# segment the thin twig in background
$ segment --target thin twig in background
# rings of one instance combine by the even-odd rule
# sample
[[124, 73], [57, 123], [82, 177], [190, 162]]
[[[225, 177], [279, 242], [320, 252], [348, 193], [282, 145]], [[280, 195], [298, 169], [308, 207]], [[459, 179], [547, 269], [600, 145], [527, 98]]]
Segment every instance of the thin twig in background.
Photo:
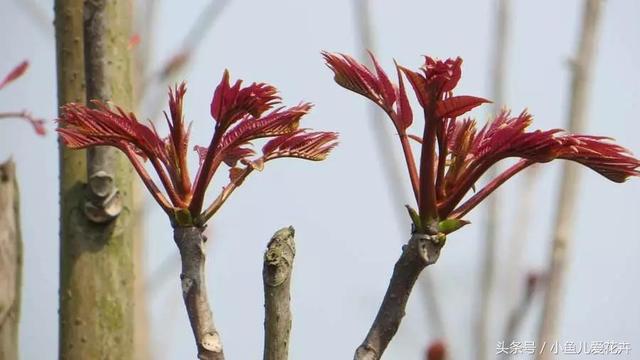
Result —
[[150, 103], [151, 119], [157, 118], [158, 109], [161, 109], [165, 93], [165, 86], [153, 87], [162, 89], [162, 91], [155, 91], [154, 94], [149, 94], [147, 90], [152, 83], [160, 82], [164, 83], [171, 82], [175, 79], [181, 76], [190, 64], [195, 52], [206, 37], [207, 33], [212, 29], [218, 19], [223, 13], [230, 0], [211, 0], [193, 24], [186, 35], [183, 39], [179, 48], [163, 65], [160, 69], [148, 75], [141, 85], [141, 93], [151, 97]]
[[295, 251], [295, 232], [292, 226], [280, 230], [275, 233], [268, 244], [264, 257], [263, 268], [263, 278], [265, 302], [265, 316], [264, 325], [265, 326], [263, 360], [287, 360], [292, 320], [290, 305], [290, 287]]
[[[405, 187], [400, 185], [405, 183], [402, 178], [403, 169], [394, 153], [390, 134], [385, 124], [385, 114], [374, 104], [368, 105], [371, 116], [370, 128], [373, 134], [376, 146], [387, 184], [388, 194], [394, 204], [406, 204], [410, 202], [410, 197]], [[421, 276], [418, 285], [422, 295], [430, 329], [434, 338], [446, 338], [444, 321], [442, 317], [433, 276], [430, 272], [424, 272]], [[354, 10], [361, 47], [361, 60], [370, 63], [368, 51], [375, 52], [375, 44], [371, 21], [370, 0], [354, 0]], [[396, 205], [393, 212], [396, 219], [396, 223], [401, 233], [405, 232], [407, 228], [406, 224], [408, 219], [404, 208]]]
[[39, 135], [45, 135], [46, 131], [45, 126], [44, 127], [46, 121], [43, 119], [34, 117], [30, 112], [24, 110], [17, 112], [0, 112], [0, 119], [12, 118], [25, 120], [27, 122], [33, 127], [35, 132]]
[[[577, 167], [567, 163], [562, 168], [561, 180], [553, 236], [553, 242], [549, 258], [549, 264], [548, 287], [546, 292], [541, 324], [539, 329], [538, 340], [537, 344], [548, 343], [558, 340], [558, 325], [562, 316], [561, 306], [564, 295], [571, 245], [572, 230], [574, 219], [574, 210], [577, 200], [579, 176]], [[584, 8], [581, 33], [577, 53], [572, 65], [572, 73], [571, 96], [567, 128], [569, 132], [580, 133], [586, 128], [588, 99], [597, 39], [598, 28], [603, 0], [586, 0]], [[546, 360], [554, 357], [550, 351], [544, 351], [536, 357], [540, 360]]]
[[[498, 195], [494, 194], [486, 200], [486, 224], [484, 238], [484, 251], [482, 252], [479, 303], [476, 316], [475, 337], [477, 341], [477, 349], [476, 353], [479, 360], [487, 360], [489, 346], [491, 339], [490, 329], [492, 298], [494, 287], [496, 259], [496, 244], [498, 240], [499, 231], [498, 226], [500, 217]], [[494, 113], [504, 105], [504, 90], [507, 66], [506, 62], [509, 26], [510, 6], [510, 0], [497, 0], [497, 8], [494, 56], [492, 64], [493, 85], [492, 94], [494, 105]], [[487, 178], [491, 179], [496, 177], [500, 170], [498, 166], [494, 166], [488, 171]]]
[[[526, 282], [524, 290], [517, 305], [509, 312], [504, 337], [504, 347], [510, 347], [514, 340], [517, 333], [531, 306], [532, 301], [537, 292], [543, 287], [544, 275], [533, 273], [529, 273], [526, 277]], [[514, 352], [502, 352], [501, 354], [503, 359], [509, 358], [516, 353]]]

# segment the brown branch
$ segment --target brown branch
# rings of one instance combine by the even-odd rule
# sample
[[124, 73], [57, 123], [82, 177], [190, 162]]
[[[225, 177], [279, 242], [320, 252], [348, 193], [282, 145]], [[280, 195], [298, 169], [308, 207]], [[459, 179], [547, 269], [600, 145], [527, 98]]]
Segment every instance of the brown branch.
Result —
[[[550, 265], [547, 292], [546, 292], [541, 325], [539, 329], [538, 344], [545, 342], [549, 343], [558, 340], [558, 325], [561, 318], [561, 307], [568, 268], [568, 261], [571, 243], [571, 231], [574, 219], [573, 217], [577, 196], [579, 176], [577, 167], [568, 163], [563, 166], [555, 224], [553, 234], [553, 243], [549, 258]], [[578, 52], [573, 65], [573, 73], [571, 89], [571, 100], [568, 118], [568, 125], [567, 130], [574, 133], [580, 133], [586, 127], [588, 96], [591, 75], [593, 71], [593, 63], [596, 47], [598, 27], [602, 0], [586, 0]], [[536, 358], [542, 360], [551, 359], [554, 355], [549, 351], [545, 351]]]
[[0, 165], [0, 359], [7, 360], [18, 360], [18, 347], [22, 270], [23, 257], [19, 218], [19, 203], [18, 186], [15, 174], [15, 164], [10, 160]]
[[413, 234], [408, 243], [403, 246], [402, 254], [396, 263], [389, 285], [377, 315], [364, 341], [356, 350], [354, 360], [375, 360], [380, 359], [387, 346], [396, 333], [405, 314], [405, 310], [408, 299], [418, 277], [424, 268], [436, 262], [440, 254], [440, 250], [444, 244], [444, 239], [435, 235]]
[[264, 254], [263, 275], [265, 302], [265, 320], [264, 324], [265, 332], [263, 360], [286, 360], [288, 356], [288, 351], [292, 319], [290, 307], [290, 287], [295, 251], [294, 231], [293, 227], [287, 227], [276, 232], [271, 239]]
[[193, 227], [175, 227], [174, 232], [174, 240], [180, 251], [182, 269], [180, 277], [181, 281], [183, 298], [195, 339], [198, 353], [198, 358], [202, 360], [224, 360], [222, 344], [219, 334], [214, 325], [213, 318], [207, 296], [205, 276], [205, 268], [206, 250], [205, 246], [206, 238], [202, 233], [204, 229]]

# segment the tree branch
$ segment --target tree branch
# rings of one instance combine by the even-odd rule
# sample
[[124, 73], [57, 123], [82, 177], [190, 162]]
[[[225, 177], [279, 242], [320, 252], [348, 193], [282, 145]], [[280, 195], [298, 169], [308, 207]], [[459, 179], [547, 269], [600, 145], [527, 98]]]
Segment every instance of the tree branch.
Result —
[[182, 263], [182, 271], [180, 276], [184, 301], [196, 342], [199, 360], [224, 360], [224, 356], [221, 339], [214, 325], [213, 318], [207, 296], [205, 276], [205, 268], [206, 250], [205, 246], [206, 238], [202, 233], [204, 229], [193, 227], [175, 227], [174, 232], [174, 240], [179, 249]]
[[440, 250], [444, 244], [444, 239], [435, 235], [413, 234], [408, 243], [403, 246], [402, 254], [396, 263], [389, 285], [377, 315], [364, 341], [356, 350], [354, 360], [376, 360], [380, 359], [387, 346], [397, 331], [404, 315], [407, 302], [418, 276], [425, 267], [435, 263], [439, 256]]
[[263, 360], [286, 360], [288, 356], [288, 350], [292, 319], [290, 307], [290, 288], [291, 276], [295, 254], [295, 243], [294, 238], [295, 232], [293, 227], [287, 227], [276, 232], [271, 239], [264, 254], [263, 275], [265, 302], [265, 331]]

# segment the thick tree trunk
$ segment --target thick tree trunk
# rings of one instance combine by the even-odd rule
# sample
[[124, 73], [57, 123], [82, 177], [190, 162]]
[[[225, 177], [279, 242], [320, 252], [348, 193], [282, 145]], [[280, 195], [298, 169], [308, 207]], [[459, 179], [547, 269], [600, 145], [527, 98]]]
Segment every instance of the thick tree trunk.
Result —
[[7, 360], [18, 360], [18, 335], [21, 293], [22, 255], [22, 242], [20, 230], [19, 211], [19, 200], [18, 187], [15, 175], [15, 164], [10, 160], [0, 165], [0, 359]]
[[292, 320], [290, 305], [290, 287], [295, 251], [294, 231], [293, 227], [287, 227], [276, 232], [271, 239], [264, 256], [263, 269], [263, 278], [265, 301], [265, 334], [263, 360], [287, 360]]
[[220, 336], [214, 325], [212, 313], [208, 300], [206, 287], [205, 272], [206, 248], [206, 238], [203, 234], [203, 229], [192, 227], [175, 227], [174, 232], [174, 240], [180, 251], [182, 270], [180, 275], [183, 298], [195, 339], [199, 359], [206, 360], [225, 360]]
[[[117, 152], [111, 159], [111, 176], [119, 198], [121, 209], [113, 218], [101, 223], [89, 213], [87, 206], [91, 190], [87, 185], [87, 160], [85, 151], [71, 151], [60, 144], [61, 239], [60, 278], [60, 333], [59, 359], [133, 359], [133, 278], [131, 222], [131, 194], [132, 172], [127, 159]], [[60, 105], [70, 102], [83, 102], [87, 101], [85, 71], [91, 76], [95, 76], [90, 67], [85, 70], [85, 41], [83, 24], [85, 5], [101, 5], [95, 1], [88, 4], [81, 0], [55, 0], [55, 15], [58, 73], [58, 93]], [[89, 42], [88, 46], [102, 46], [103, 54], [102, 85], [112, 101], [128, 109], [132, 105], [128, 41], [130, 37], [130, 2], [122, 0], [105, 1], [104, 17], [105, 25], [100, 45]]]

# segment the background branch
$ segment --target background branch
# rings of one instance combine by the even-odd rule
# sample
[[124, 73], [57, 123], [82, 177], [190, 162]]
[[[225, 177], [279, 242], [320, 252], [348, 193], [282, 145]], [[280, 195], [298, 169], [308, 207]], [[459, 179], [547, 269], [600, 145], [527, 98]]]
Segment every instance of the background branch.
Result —
[[[541, 325], [540, 325], [537, 344], [548, 343], [558, 340], [558, 325], [562, 317], [561, 308], [565, 287], [571, 243], [571, 235], [574, 219], [574, 209], [576, 205], [579, 179], [578, 167], [566, 161], [562, 169], [561, 179], [555, 224], [553, 234], [553, 242], [549, 258], [548, 287], [546, 292]], [[587, 104], [597, 39], [598, 28], [602, 4], [603, 0], [586, 0], [583, 14], [582, 27], [578, 48], [577, 55], [573, 62], [572, 73], [571, 96], [567, 125], [566, 129], [570, 132], [579, 133], [585, 129], [587, 117]], [[551, 359], [554, 355], [550, 351], [546, 351], [536, 357], [541, 360]]]
[[[513, 343], [522, 323], [531, 307], [532, 301], [536, 293], [540, 289], [545, 277], [539, 274], [531, 273], [526, 278], [526, 283], [518, 304], [512, 308], [508, 315], [504, 338], [504, 344], [507, 348]], [[504, 359], [511, 357], [515, 353], [509, 352], [501, 354]]]
[[[481, 260], [479, 305], [477, 307], [475, 333], [478, 348], [476, 352], [478, 360], [486, 360], [489, 353], [489, 346], [491, 342], [490, 330], [492, 297], [494, 288], [496, 257], [496, 244], [498, 240], [500, 219], [499, 204], [499, 194], [494, 194], [486, 199], [486, 213], [484, 241], [484, 249]], [[509, 28], [510, 0], [498, 0], [496, 12], [495, 44], [492, 67], [493, 83], [492, 95], [494, 103], [493, 111], [500, 110], [504, 103], [504, 91], [506, 72], [507, 49]], [[494, 166], [489, 169], [486, 178], [490, 180], [495, 178], [500, 172], [499, 166]]]
[[295, 232], [293, 227], [287, 227], [276, 232], [271, 239], [264, 254], [263, 275], [265, 302], [265, 320], [264, 324], [265, 330], [264, 349], [263, 360], [286, 360], [288, 356], [288, 350], [292, 319], [290, 307], [290, 287], [293, 262], [295, 255], [295, 242], [294, 238]]

